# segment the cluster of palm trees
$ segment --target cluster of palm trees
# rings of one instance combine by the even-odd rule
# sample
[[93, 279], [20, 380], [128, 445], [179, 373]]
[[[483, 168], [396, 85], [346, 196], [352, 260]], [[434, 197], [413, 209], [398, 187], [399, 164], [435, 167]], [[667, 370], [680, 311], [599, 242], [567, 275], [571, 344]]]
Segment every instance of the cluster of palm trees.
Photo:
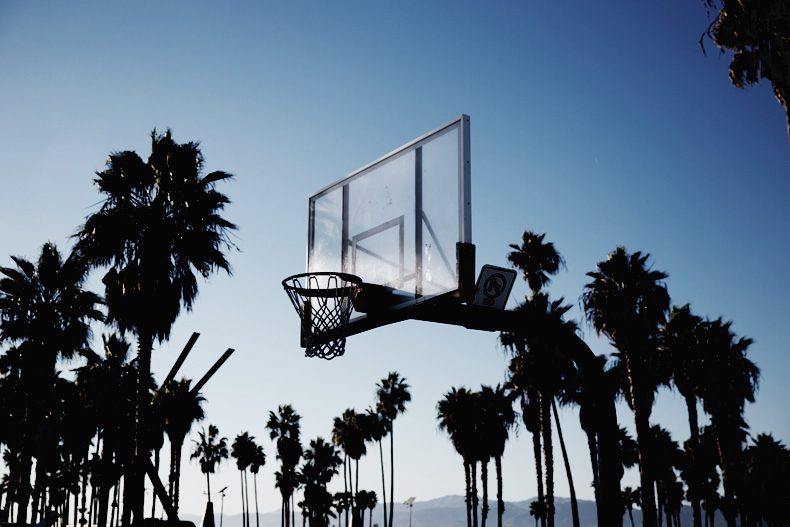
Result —
[[[362, 414], [348, 408], [340, 417], [335, 418], [330, 443], [320, 436], [311, 440], [307, 448], [303, 447], [300, 435], [301, 417], [291, 405], [280, 405], [276, 411], [271, 411], [266, 425], [271, 440], [275, 441], [279, 469], [275, 473], [275, 485], [282, 497], [281, 526], [288, 527], [296, 526], [296, 506], [301, 509], [303, 521], [313, 527], [327, 527], [331, 517], [345, 518], [345, 525], [363, 526], [365, 511], [370, 511], [372, 524], [372, 512], [378, 502], [377, 493], [359, 488], [358, 462], [367, 452], [366, 443], [378, 442], [382, 472], [382, 502], [384, 506], [383, 525], [392, 526], [394, 485], [393, 424], [397, 416], [405, 411], [405, 405], [411, 398], [406, 381], [398, 372], [392, 372], [377, 384], [376, 405]], [[249, 527], [248, 486], [246, 472], [248, 468], [255, 474], [267, 462], [263, 449], [247, 431], [235, 437], [230, 455], [235, 458], [241, 477], [244, 526]], [[387, 490], [382, 442], [386, 436], [390, 436], [390, 465], [389, 510], [386, 503]], [[344, 490], [333, 494], [327, 490], [327, 485], [343, 470]], [[258, 517], [257, 482], [254, 477], [256, 517]], [[302, 488], [302, 500], [296, 503], [296, 492]]]
[[[689, 305], [671, 307], [664, 273], [649, 268], [649, 255], [618, 248], [587, 275], [590, 279], [581, 296], [586, 321], [615, 347], [614, 357], [579, 357], [575, 322], [563, 318], [570, 308], [563, 299], [551, 300], [544, 288], [565, 262], [551, 243], [544, 242], [545, 236], [525, 231], [520, 245], [511, 245], [508, 261], [523, 273], [532, 293], [510, 313], [511, 326], [500, 334], [500, 342], [511, 354], [507, 386], [496, 390], [484, 387], [479, 393], [453, 387], [438, 404], [438, 418], [464, 462], [467, 485], [467, 524], [478, 527], [475, 480], [475, 464], [492, 456], [486, 449], [499, 451], [514, 420], [497, 408], [518, 399], [524, 426], [532, 435], [539, 497], [531, 508], [537, 524], [554, 526], [553, 414], [570, 487], [574, 526], [580, 525], [573, 482], [557, 414], [557, 404], [578, 406], [581, 428], [587, 433], [599, 525], [612, 525], [612, 510], [619, 519], [637, 503], [642, 509], [643, 526], [678, 526], [682, 500], [690, 502], [694, 527], [711, 524], [716, 510], [721, 511], [728, 525], [788, 525], [790, 514], [767, 501], [767, 493], [754, 491], [756, 481], [770, 481], [786, 494], [790, 491], [790, 477], [780, 467], [787, 467], [788, 450], [769, 435], [761, 435], [747, 448], [748, 427], [743, 417], [745, 402], [753, 402], [759, 376], [758, 367], [745, 356], [752, 340], [737, 337], [728, 321], [704, 319], [692, 313]], [[658, 387], [674, 386], [687, 402], [690, 436], [681, 447], [665, 430], [649, 421]], [[634, 439], [612, 417], [612, 404], [622, 398], [634, 414]], [[634, 466], [640, 471], [640, 488], [619, 490], [623, 469]], [[480, 400], [485, 392], [498, 394], [481, 410]], [[709, 421], [702, 427], [697, 412], [701, 407]], [[617, 486], [605, 484], [614, 477]], [[482, 525], [487, 521], [484, 507]]]
[[[150, 452], [161, 448], [163, 432], [170, 435], [172, 445], [170, 486], [171, 504], [177, 508], [179, 449], [175, 447], [186, 434], [176, 412], [162, 420], [157, 411], [187, 393], [199, 408], [199, 395], [180, 380], [157, 388], [149, 371], [153, 342], [166, 340], [182, 308], [191, 309], [198, 292], [196, 273], [206, 278], [215, 270], [231, 271], [224, 251], [234, 247], [229, 235], [237, 227], [219, 215], [230, 201], [214, 187], [231, 175], [218, 171], [203, 175], [203, 157], [197, 143], [176, 144], [169, 130], [163, 134], [151, 133], [151, 154], [145, 162], [133, 151], [112, 153], [94, 181], [104, 198], [98, 211], [90, 215], [74, 236], [77, 242], [65, 260], [53, 244], [45, 243], [37, 263], [13, 256], [14, 267], [0, 267], [0, 343], [3, 347], [0, 363], [2, 407], [0, 437], [8, 470], [3, 488], [7, 515], [16, 508], [16, 521], [22, 525], [49, 507], [64, 510], [68, 494], [81, 494], [80, 513], [86, 513], [86, 489], [90, 484], [98, 509], [93, 519], [105, 526], [111, 497], [112, 515], [118, 511], [120, 484], [123, 480], [122, 524], [143, 519], [144, 475], [150, 471]], [[56, 369], [58, 358], [68, 359], [80, 354], [87, 362], [73, 383], [64, 379]], [[104, 337], [104, 357], [89, 348], [92, 325], [103, 322], [122, 332]], [[104, 298], [83, 289], [91, 270], [103, 270]], [[126, 333], [137, 337], [137, 357], [131, 359]], [[201, 411], [192, 407], [190, 418]]]

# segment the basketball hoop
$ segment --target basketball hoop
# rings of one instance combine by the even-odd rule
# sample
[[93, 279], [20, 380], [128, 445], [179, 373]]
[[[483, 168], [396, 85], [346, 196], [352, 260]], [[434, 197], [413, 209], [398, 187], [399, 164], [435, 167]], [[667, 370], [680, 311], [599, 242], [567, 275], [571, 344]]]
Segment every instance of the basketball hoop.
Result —
[[306, 349], [305, 354], [309, 357], [317, 356], [321, 358], [330, 359], [344, 354], [347, 329], [354, 301], [362, 282], [361, 278], [352, 274], [336, 272], [315, 272], [295, 275], [287, 278], [281, 282], [301, 320], [302, 334], [302, 344]]

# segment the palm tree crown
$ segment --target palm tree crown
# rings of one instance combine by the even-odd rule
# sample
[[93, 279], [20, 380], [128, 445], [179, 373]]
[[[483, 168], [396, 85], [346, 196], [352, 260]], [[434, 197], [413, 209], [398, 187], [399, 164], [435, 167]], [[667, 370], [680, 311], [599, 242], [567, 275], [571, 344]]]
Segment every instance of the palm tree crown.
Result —
[[134, 152], [127, 151], [110, 154], [106, 169], [96, 174], [95, 183], [105, 199], [99, 211], [90, 216], [76, 234], [78, 240], [74, 250], [92, 267], [110, 267], [103, 279], [108, 307], [108, 321], [116, 324], [120, 329], [150, 338], [166, 339], [183, 303], [190, 310], [198, 292], [194, 270], [206, 279], [213, 270], [222, 269], [230, 274], [231, 268], [222, 250], [233, 246], [228, 233], [237, 227], [218, 215], [230, 201], [214, 189], [215, 183], [232, 177], [221, 170], [202, 177], [203, 159], [198, 143], [176, 144], [169, 130], [163, 134], [152, 133], [152, 151], [146, 163]]
[[507, 255], [508, 262], [516, 268], [522, 271], [524, 279], [528, 284], [532, 292], [536, 293], [540, 290], [551, 280], [549, 276], [556, 274], [560, 267], [564, 265], [564, 259], [556, 250], [552, 242], [544, 243], [545, 233], [538, 235], [529, 231], [525, 231], [522, 236], [522, 245], [510, 244], [509, 247], [514, 250]]

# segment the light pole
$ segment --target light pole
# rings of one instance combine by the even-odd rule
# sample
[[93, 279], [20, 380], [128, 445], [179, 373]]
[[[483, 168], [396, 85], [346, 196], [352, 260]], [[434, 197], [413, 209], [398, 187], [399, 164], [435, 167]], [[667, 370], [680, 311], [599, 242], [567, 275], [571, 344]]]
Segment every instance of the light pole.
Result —
[[410, 497], [403, 503], [409, 506], [409, 527], [412, 527], [412, 510], [413, 504], [416, 498], [414, 497]]
[[225, 492], [228, 487], [227, 486], [222, 489], [219, 492], [221, 496], [221, 508], [220, 523], [220, 527], [222, 527], [223, 517], [224, 508], [224, 504]]

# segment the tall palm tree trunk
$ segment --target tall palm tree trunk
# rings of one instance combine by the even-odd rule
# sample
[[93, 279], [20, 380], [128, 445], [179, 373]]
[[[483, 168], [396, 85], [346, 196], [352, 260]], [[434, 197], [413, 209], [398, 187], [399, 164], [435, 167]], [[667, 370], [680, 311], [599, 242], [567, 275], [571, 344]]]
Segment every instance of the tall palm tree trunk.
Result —
[[394, 505], [394, 434], [393, 430], [394, 428], [392, 419], [390, 420], [389, 433], [391, 441], [390, 450], [391, 467], [390, 478], [390, 494], [389, 527], [393, 527]]
[[180, 498], [180, 475], [182, 456], [182, 445], [179, 441], [175, 450], [175, 458], [173, 488], [173, 502], [176, 512], [178, 511]]
[[472, 507], [472, 527], [478, 527], [478, 504], [477, 481], [477, 465], [476, 461], [472, 461], [471, 466], [471, 477], [472, 485], [471, 489]]
[[247, 527], [251, 526], [250, 525], [250, 520], [249, 516], [250, 514], [249, 497], [248, 476], [246, 468], [243, 470], [245, 497], [245, 515], [246, 523]]
[[256, 513], [256, 527], [260, 527], [260, 523], [259, 512], [258, 504], [257, 483], [257, 472], [255, 472], [253, 477], [254, 483], [254, 489]]
[[[543, 472], [541, 456], [541, 442], [539, 428], [532, 432], [533, 448], [533, 453], [535, 464], [535, 469], [537, 482], [538, 500], [541, 504], [545, 504], [545, 496], [543, 482]], [[525, 424], [529, 429], [530, 425], [526, 421], [528, 413], [528, 410], [523, 396], [521, 401], [522, 411], [522, 415], [525, 420]], [[545, 514], [540, 517], [540, 523], [542, 527], [545, 527], [546, 521]]]
[[552, 439], [551, 410], [549, 397], [542, 394], [540, 396], [540, 413], [545, 471], [546, 487], [546, 523], [547, 527], [554, 527], [554, 480]]
[[[129, 482], [124, 486], [129, 488], [129, 492], [125, 493], [129, 498], [135, 523], [144, 521], [144, 491], [145, 477], [144, 460], [148, 455], [148, 450], [145, 442], [144, 431], [147, 424], [148, 410], [147, 406], [148, 392], [148, 382], [151, 372], [150, 367], [153, 342], [153, 336], [146, 331], [139, 331], [138, 336], [138, 367], [136, 387], [134, 445], [135, 450], [133, 461], [130, 465], [130, 474]], [[129, 525], [127, 520], [123, 525]]]
[[[154, 472], [158, 474], [160, 466], [160, 450], [157, 448], [155, 452]], [[157, 497], [155, 493], [152, 499], [151, 518], [155, 518], [156, 514], [156, 507]]]
[[551, 401], [555, 422], [558, 432], [558, 436], [560, 443], [561, 449], [570, 491], [570, 498], [571, 502], [573, 527], [580, 527], [578, 505], [570, 466], [562, 433], [556, 405], [553, 397]]
[[[32, 471], [32, 456], [30, 453], [30, 443], [26, 439], [20, 456], [19, 471], [15, 479], [17, 483], [17, 494], [18, 498], [17, 507], [17, 525], [27, 525], [27, 511], [30, 499], [30, 475]], [[25, 436], [30, 438], [30, 435]]]
[[240, 470], [240, 482], [242, 509], [242, 523], [243, 527], [249, 527], [246, 521], [245, 510], [245, 499], [243, 471]]
[[501, 456], [497, 456], [495, 459], [495, 465], [497, 480], [497, 527], [502, 527], [502, 519], [505, 508], [502, 493], [503, 489], [502, 478], [502, 469]]
[[481, 514], [481, 527], [485, 527], [489, 510], [488, 501], [488, 460], [482, 460], [481, 463], [481, 479], [483, 494], [482, 498], [483, 502]]
[[471, 468], [469, 463], [464, 458], [463, 465], [464, 463], [465, 483], [465, 498], [467, 518], [467, 527], [472, 527], [472, 518], [471, 514], [472, 506], [471, 481]]
[[590, 458], [593, 478], [593, 482], [592, 482], [596, 507], [596, 512], [599, 525], [603, 525], [602, 519], [603, 521], [600, 493], [599, 463], [598, 462], [598, 451], [595, 432], [591, 430], [586, 432], [588, 447]]
[[700, 485], [699, 470], [697, 466], [696, 457], [699, 450], [699, 433], [697, 403], [696, 396], [692, 395], [685, 398], [688, 411], [690, 434], [690, 448], [689, 453], [690, 475], [688, 483], [688, 498], [690, 502], [692, 510], [692, 517], [693, 527], [702, 527], [701, 523], [702, 521], [700, 499]]
[[383, 523], [382, 525], [386, 526], [387, 522], [387, 502], [386, 487], [384, 466], [383, 445], [382, 446], [383, 439], [379, 439], [380, 461], [381, 465], [382, 485], [382, 491], [383, 517]]
[[736, 512], [738, 508], [736, 504], [732, 468], [730, 464], [728, 447], [725, 440], [721, 436], [723, 432], [717, 424], [715, 419], [713, 419], [713, 424], [721, 469], [721, 476], [725, 497], [728, 503], [727, 507], [722, 506], [721, 510], [729, 527], [736, 527]]
[[643, 401], [644, 395], [634, 382], [635, 377], [634, 373], [635, 367], [630, 353], [625, 353], [628, 386], [635, 420], [637, 439], [636, 437], [640, 472], [640, 483], [642, 491], [642, 527], [656, 527], [657, 514], [653, 480], [648, 463], [649, 454], [647, 441], [651, 434], [649, 422], [650, 408]]

